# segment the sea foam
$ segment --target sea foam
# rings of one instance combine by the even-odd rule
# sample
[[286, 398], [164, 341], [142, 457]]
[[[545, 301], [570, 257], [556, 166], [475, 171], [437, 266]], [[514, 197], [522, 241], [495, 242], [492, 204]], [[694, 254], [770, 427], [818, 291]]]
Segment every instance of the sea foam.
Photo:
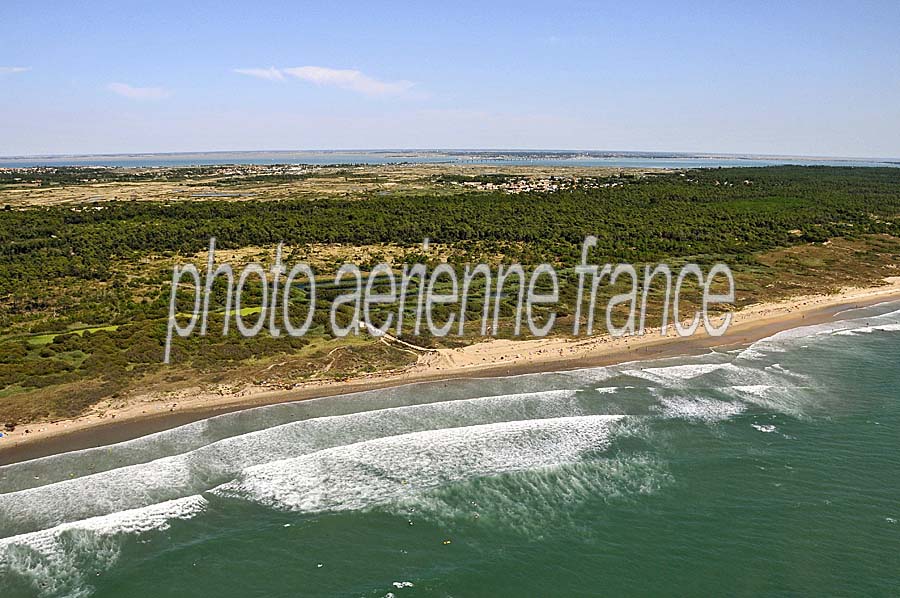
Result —
[[[84, 581], [88, 575], [108, 568], [116, 562], [120, 554], [123, 536], [166, 530], [173, 520], [183, 520], [195, 517], [206, 509], [208, 502], [202, 496], [190, 496], [184, 498], [136, 509], [64, 524], [45, 530], [0, 539], [0, 577], [11, 583], [15, 580], [31, 587], [37, 595], [46, 596], [62, 595], [76, 597], [89, 595], [92, 588]], [[86, 570], [85, 563], [90, 563], [90, 570]]]
[[306, 512], [365, 509], [383, 503], [405, 499], [448, 484], [472, 478], [576, 462], [588, 452], [603, 450], [609, 445], [612, 429], [622, 416], [603, 415], [509, 422], [413, 433], [328, 449], [293, 459], [266, 464], [245, 470], [238, 479], [212, 490], [215, 495], [248, 500], [281, 509]]
[[63, 523], [140, 507], [203, 492], [232, 479], [246, 468], [357, 442], [412, 432], [525, 419], [550, 418], [578, 414], [580, 410], [575, 390], [551, 391], [442, 402], [304, 420], [221, 440], [187, 453], [15, 492], [0, 495], [0, 511], [6, 515], [0, 525], [0, 535], [10, 535], [42, 529]]

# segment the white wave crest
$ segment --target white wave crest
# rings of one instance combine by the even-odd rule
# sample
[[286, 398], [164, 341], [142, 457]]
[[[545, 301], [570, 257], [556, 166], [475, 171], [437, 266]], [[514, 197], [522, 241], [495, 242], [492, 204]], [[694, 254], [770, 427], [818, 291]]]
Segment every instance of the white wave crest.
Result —
[[711, 423], [726, 420], [746, 410], [746, 405], [740, 402], [730, 402], [698, 397], [670, 397], [660, 396], [661, 409], [664, 416], [668, 418], [674, 418]]
[[661, 384], [676, 384], [683, 381], [688, 380], [723, 369], [731, 365], [728, 363], [697, 363], [660, 367], [655, 367], [625, 370], [623, 373], [633, 377], [637, 377]]
[[556, 390], [535, 393], [517, 394], [416, 405], [298, 421], [218, 441], [187, 453], [20, 491], [0, 495], [0, 511], [6, 515], [0, 523], [0, 535], [10, 535], [43, 529], [69, 521], [75, 521], [157, 503], [203, 492], [232, 479], [247, 467], [307, 454], [324, 449], [388, 436], [441, 428], [459, 427], [516, 420], [561, 417], [580, 413], [574, 390]]
[[638, 453], [598, 459], [480, 478], [435, 489], [413, 497], [399, 500], [383, 507], [388, 512], [415, 521], [424, 520], [442, 527], [452, 528], [456, 523], [476, 521], [498, 529], [528, 536], [546, 537], [548, 533], [572, 534], [572, 527], [583, 524], [583, 516], [576, 511], [580, 506], [594, 504], [598, 498], [608, 503], [631, 500], [640, 496], [652, 494], [672, 482], [672, 478], [663, 461], [653, 455]]
[[[84, 596], [90, 594], [91, 588], [85, 582], [85, 577], [94, 571], [107, 569], [115, 563], [120, 553], [121, 536], [166, 530], [173, 520], [185, 520], [195, 517], [206, 509], [208, 502], [202, 496], [192, 496], [137, 509], [60, 525], [50, 529], [0, 539], [0, 578], [10, 579], [14, 577], [30, 585], [38, 596]], [[91, 562], [91, 571], [84, 571], [84, 561]]]
[[883, 314], [837, 320], [832, 322], [798, 327], [782, 331], [753, 343], [746, 349], [739, 354], [738, 358], [753, 360], [762, 358], [771, 353], [780, 353], [786, 351], [790, 346], [818, 338], [826, 338], [832, 336], [848, 336], [875, 331], [900, 331], [900, 324], [896, 321], [900, 313], [900, 309]]
[[895, 332], [900, 331], [900, 324], [892, 323], [893, 324], [874, 325], [870, 325], [838, 331], [833, 334], [837, 336], [853, 336], [861, 334], [870, 334], [876, 332]]
[[473, 478], [577, 462], [588, 452], [605, 449], [609, 445], [612, 428], [623, 416], [604, 415], [521, 421], [421, 432], [370, 441], [321, 451], [305, 456], [250, 468], [234, 481], [213, 490], [214, 494], [257, 502], [275, 508], [306, 512], [357, 510], [412, 497], [447, 484]]

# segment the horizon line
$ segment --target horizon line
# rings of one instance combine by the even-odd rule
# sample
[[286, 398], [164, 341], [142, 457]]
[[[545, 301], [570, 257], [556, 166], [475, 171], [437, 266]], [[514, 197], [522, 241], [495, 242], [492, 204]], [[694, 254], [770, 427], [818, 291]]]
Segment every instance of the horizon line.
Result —
[[466, 148], [399, 148], [332, 148], [286, 149], [224, 150], [161, 151], [20, 154], [0, 155], [0, 160], [22, 160], [42, 158], [75, 158], [145, 156], [179, 156], [229, 154], [267, 154], [360, 153], [470, 153], [488, 152], [534, 153], [609, 154], [694, 158], [744, 158], [748, 159], [797, 158], [817, 160], [893, 162], [900, 161], [900, 157], [819, 155], [782, 153], [746, 153], [703, 151], [622, 150], [598, 149], [524, 148], [500, 147]]

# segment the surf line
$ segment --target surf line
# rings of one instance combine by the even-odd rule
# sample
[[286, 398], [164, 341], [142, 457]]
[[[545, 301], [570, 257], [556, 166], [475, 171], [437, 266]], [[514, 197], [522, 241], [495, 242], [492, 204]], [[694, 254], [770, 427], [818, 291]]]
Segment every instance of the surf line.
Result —
[[[334, 296], [328, 311], [331, 335], [338, 337], [361, 334], [402, 339], [405, 322], [415, 337], [426, 331], [433, 337], [464, 336], [467, 311], [480, 310], [480, 336], [497, 336], [502, 318], [512, 318], [514, 338], [523, 334], [523, 319], [531, 336], [548, 336], [556, 323], [560, 301], [560, 279], [554, 267], [545, 262], [527, 272], [521, 264], [500, 264], [495, 271], [485, 263], [455, 266], [443, 261], [430, 270], [423, 263], [403, 264], [402, 271], [384, 261], [369, 269], [366, 276], [357, 264], [343, 263], [331, 280], [331, 291], [351, 291]], [[170, 363], [173, 334], [188, 338], [199, 325], [199, 336], [207, 335], [213, 286], [217, 279], [225, 281], [225, 299], [222, 335], [228, 335], [232, 317], [240, 335], [253, 338], [266, 327], [270, 336], [303, 336], [311, 329], [316, 313], [316, 275], [307, 263], [298, 263], [288, 271], [282, 262], [283, 242], [277, 246], [274, 263], [269, 272], [258, 262], [246, 264], [235, 282], [235, 271], [229, 263], [215, 264], [216, 238], [210, 239], [205, 278], [195, 264], [178, 264], [173, 267], [168, 321], [163, 362]], [[708, 317], [711, 305], [735, 303], [735, 282], [729, 266], [716, 262], [705, 275], [698, 264], [687, 263], [674, 278], [672, 269], [665, 263], [645, 266], [642, 287], [635, 265], [625, 263], [598, 265], [589, 263], [588, 256], [599, 240], [589, 235], [582, 243], [580, 263], [574, 268], [578, 284], [573, 301], [575, 305], [572, 336], [593, 335], [600, 285], [611, 287], [630, 281], [629, 291], [612, 296], [605, 306], [605, 329], [610, 336], [645, 335], [648, 300], [656, 280], [664, 281], [660, 335], [668, 335], [670, 312], [678, 337], [694, 335], [701, 322], [709, 336], [722, 336], [732, 321], [729, 311], [717, 326]], [[684, 282], [690, 278], [702, 292], [701, 306], [686, 323], [680, 317], [680, 304]], [[252, 277], [260, 281], [253, 289], [260, 305], [245, 309], [242, 299]], [[190, 312], [178, 311], [179, 289], [183, 299], [188, 289], [194, 292]], [[291, 317], [306, 304], [305, 320], [297, 327]], [[625, 322], [619, 325], [613, 323], [614, 311], [621, 318], [622, 308], [627, 306]], [[244, 317], [257, 313], [256, 321], [249, 325]], [[719, 291], [724, 283], [726, 292], [712, 293], [714, 283]], [[299, 302], [292, 291], [296, 288], [301, 296]], [[423, 248], [427, 251], [430, 240], [424, 239]], [[410, 306], [414, 320], [408, 325]], [[514, 297], [511, 313], [508, 299]]]

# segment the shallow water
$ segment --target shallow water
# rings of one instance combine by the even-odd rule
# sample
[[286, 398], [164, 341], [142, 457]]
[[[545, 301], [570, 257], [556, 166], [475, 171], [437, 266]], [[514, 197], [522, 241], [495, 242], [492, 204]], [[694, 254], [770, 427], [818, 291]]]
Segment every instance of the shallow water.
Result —
[[900, 585], [900, 373], [895, 365], [900, 348], [900, 305], [846, 313], [842, 321], [785, 332], [737, 351], [565, 372], [423, 384], [232, 413], [125, 443], [0, 467], [0, 577], [4, 596], [299, 596], [768, 595], [898, 595]]

